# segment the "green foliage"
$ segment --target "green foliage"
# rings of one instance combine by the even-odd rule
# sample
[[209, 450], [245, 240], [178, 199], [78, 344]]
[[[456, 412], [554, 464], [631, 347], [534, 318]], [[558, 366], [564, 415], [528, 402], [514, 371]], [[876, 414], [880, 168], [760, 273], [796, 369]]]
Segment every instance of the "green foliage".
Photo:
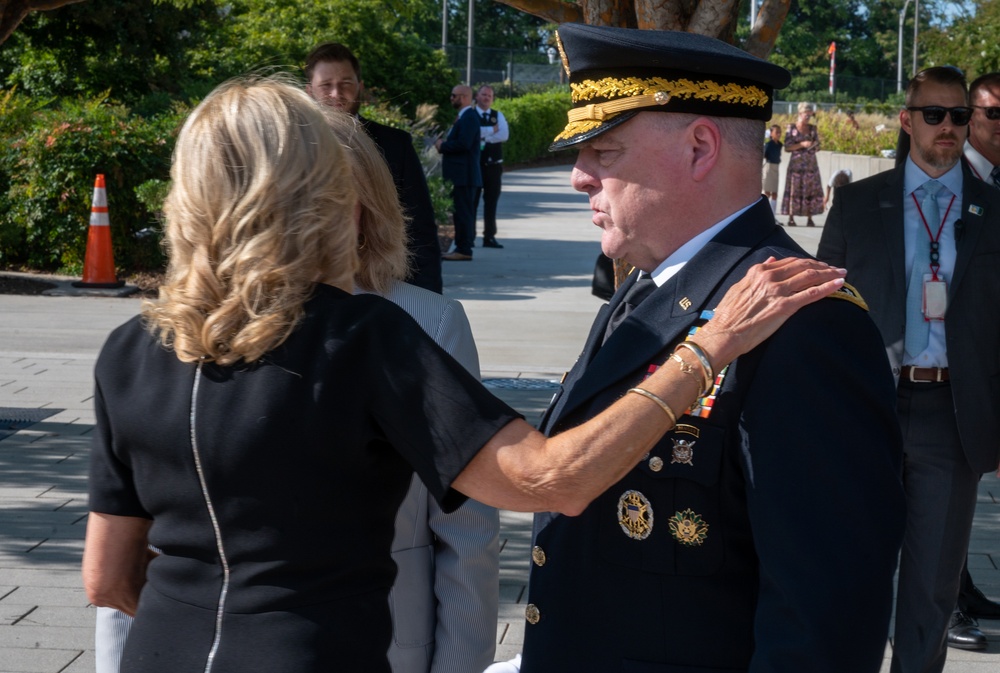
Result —
[[[28, 122], [4, 127], [0, 162], [3, 190], [0, 194], [0, 265], [27, 265], [35, 269], [79, 271], [85, 254], [94, 175], [105, 174], [115, 260], [120, 267], [132, 270], [159, 269], [163, 260], [153, 213], [139, 201], [134, 188], [146, 180], [167, 177], [174, 132], [181, 118], [177, 113], [148, 119], [131, 115], [127, 107], [108, 103], [105, 97], [93, 99], [64, 99], [60, 107], [37, 111]], [[30, 102], [20, 101], [15, 106], [30, 106]]]
[[561, 132], [566, 124], [566, 112], [571, 106], [570, 94], [567, 88], [541, 93], [530, 94], [514, 99], [497, 100], [493, 105], [505, 115], [510, 128], [510, 139], [504, 146], [504, 160], [508, 163], [520, 163], [548, 155], [548, 148], [557, 134]]
[[299, 72], [309, 50], [322, 42], [337, 41], [348, 45], [361, 62], [363, 80], [372, 102], [384, 102], [413, 115], [418, 104], [428, 102], [445, 102], [457, 76], [447, 65], [442, 54], [430, 46], [412, 30], [411, 22], [421, 4], [395, 0], [332, 0], [322, 3], [303, 2], [299, 0], [234, 0], [226, 5], [225, 28], [189, 53], [195, 68], [205, 77], [217, 81], [250, 71], [289, 70]]
[[134, 105], [143, 102], [148, 111], [168, 109], [171, 98], [187, 99], [187, 88], [195, 86], [199, 76], [192, 68], [186, 54], [188, 50], [203, 41], [208, 33], [220, 27], [214, 0], [88, 0], [52, 11], [31, 13], [0, 50], [0, 75], [8, 86], [17, 85], [23, 93], [38, 96], [93, 96], [109, 90], [111, 99]]
[[973, 12], [968, 12], [956, 19], [950, 27], [932, 29], [921, 36], [924, 53], [924, 67], [949, 64], [961, 67], [970, 81], [983, 74], [1000, 70], [1000, 43], [997, 39], [997, 31], [1000, 26], [1000, 0], [975, 0]]
[[427, 181], [436, 222], [439, 225], [446, 225], [450, 223], [450, 214], [453, 209], [453, 202], [451, 194], [452, 190], [452, 182], [440, 176], [429, 176]]

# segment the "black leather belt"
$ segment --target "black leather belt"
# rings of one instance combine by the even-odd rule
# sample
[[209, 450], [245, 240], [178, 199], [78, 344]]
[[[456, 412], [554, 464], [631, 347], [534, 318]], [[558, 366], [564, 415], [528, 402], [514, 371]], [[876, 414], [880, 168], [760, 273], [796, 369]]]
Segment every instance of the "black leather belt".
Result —
[[900, 380], [916, 383], [949, 382], [949, 375], [948, 368], [906, 366], [902, 366], [900, 372]]

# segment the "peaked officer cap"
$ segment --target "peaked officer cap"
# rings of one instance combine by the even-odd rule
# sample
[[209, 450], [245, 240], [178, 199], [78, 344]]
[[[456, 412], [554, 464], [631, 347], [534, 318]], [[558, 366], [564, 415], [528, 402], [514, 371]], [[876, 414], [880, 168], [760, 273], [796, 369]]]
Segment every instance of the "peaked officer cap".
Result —
[[736, 117], [766, 121], [771, 119], [774, 89], [786, 87], [791, 79], [788, 71], [719, 40], [698, 34], [674, 31], [641, 30], [571, 23], [559, 26], [557, 41], [562, 61], [570, 80], [573, 107], [568, 114], [568, 124], [549, 148], [554, 151], [588, 140], [630, 119], [640, 111], [651, 110], [722, 117]]

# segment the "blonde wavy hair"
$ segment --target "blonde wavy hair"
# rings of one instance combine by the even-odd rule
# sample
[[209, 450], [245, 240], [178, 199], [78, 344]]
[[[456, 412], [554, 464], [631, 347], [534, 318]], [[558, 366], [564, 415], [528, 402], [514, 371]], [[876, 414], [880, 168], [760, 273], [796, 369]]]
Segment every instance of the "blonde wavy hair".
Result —
[[149, 330], [184, 363], [203, 359], [225, 365], [254, 362], [282, 343], [292, 333], [317, 282], [325, 282], [350, 292], [357, 265], [355, 215], [357, 197], [350, 165], [317, 103], [291, 81], [280, 77], [234, 79], [218, 87], [192, 112], [182, 128], [174, 152], [171, 171], [172, 185], [164, 206], [169, 267], [157, 300], [144, 303], [143, 312]]
[[369, 137], [355, 116], [328, 106], [324, 111], [335, 136], [345, 149], [352, 171], [361, 209], [358, 237], [360, 265], [354, 279], [357, 286], [367, 291], [385, 295], [393, 282], [405, 280], [409, 273], [412, 255], [407, 246], [408, 238], [406, 227], [408, 219], [403, 213], [395, 183], [379, 148]]

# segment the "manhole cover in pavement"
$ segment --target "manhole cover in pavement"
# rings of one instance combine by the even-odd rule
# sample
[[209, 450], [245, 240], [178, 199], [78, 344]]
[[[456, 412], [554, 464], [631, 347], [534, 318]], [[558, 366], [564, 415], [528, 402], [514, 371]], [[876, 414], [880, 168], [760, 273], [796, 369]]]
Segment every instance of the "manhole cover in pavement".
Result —
[[541, 379], [519, 378], [491, 378], [482, 380], [483, 385], [489, 388], [515, 390], [552, 390], [557, 389], [561, 386], [558, 382]]
[[11, 407], [0, 407], [0, 440], [18, 431], [26, 428], [60, 411], [59, 409], [22, 408]]

